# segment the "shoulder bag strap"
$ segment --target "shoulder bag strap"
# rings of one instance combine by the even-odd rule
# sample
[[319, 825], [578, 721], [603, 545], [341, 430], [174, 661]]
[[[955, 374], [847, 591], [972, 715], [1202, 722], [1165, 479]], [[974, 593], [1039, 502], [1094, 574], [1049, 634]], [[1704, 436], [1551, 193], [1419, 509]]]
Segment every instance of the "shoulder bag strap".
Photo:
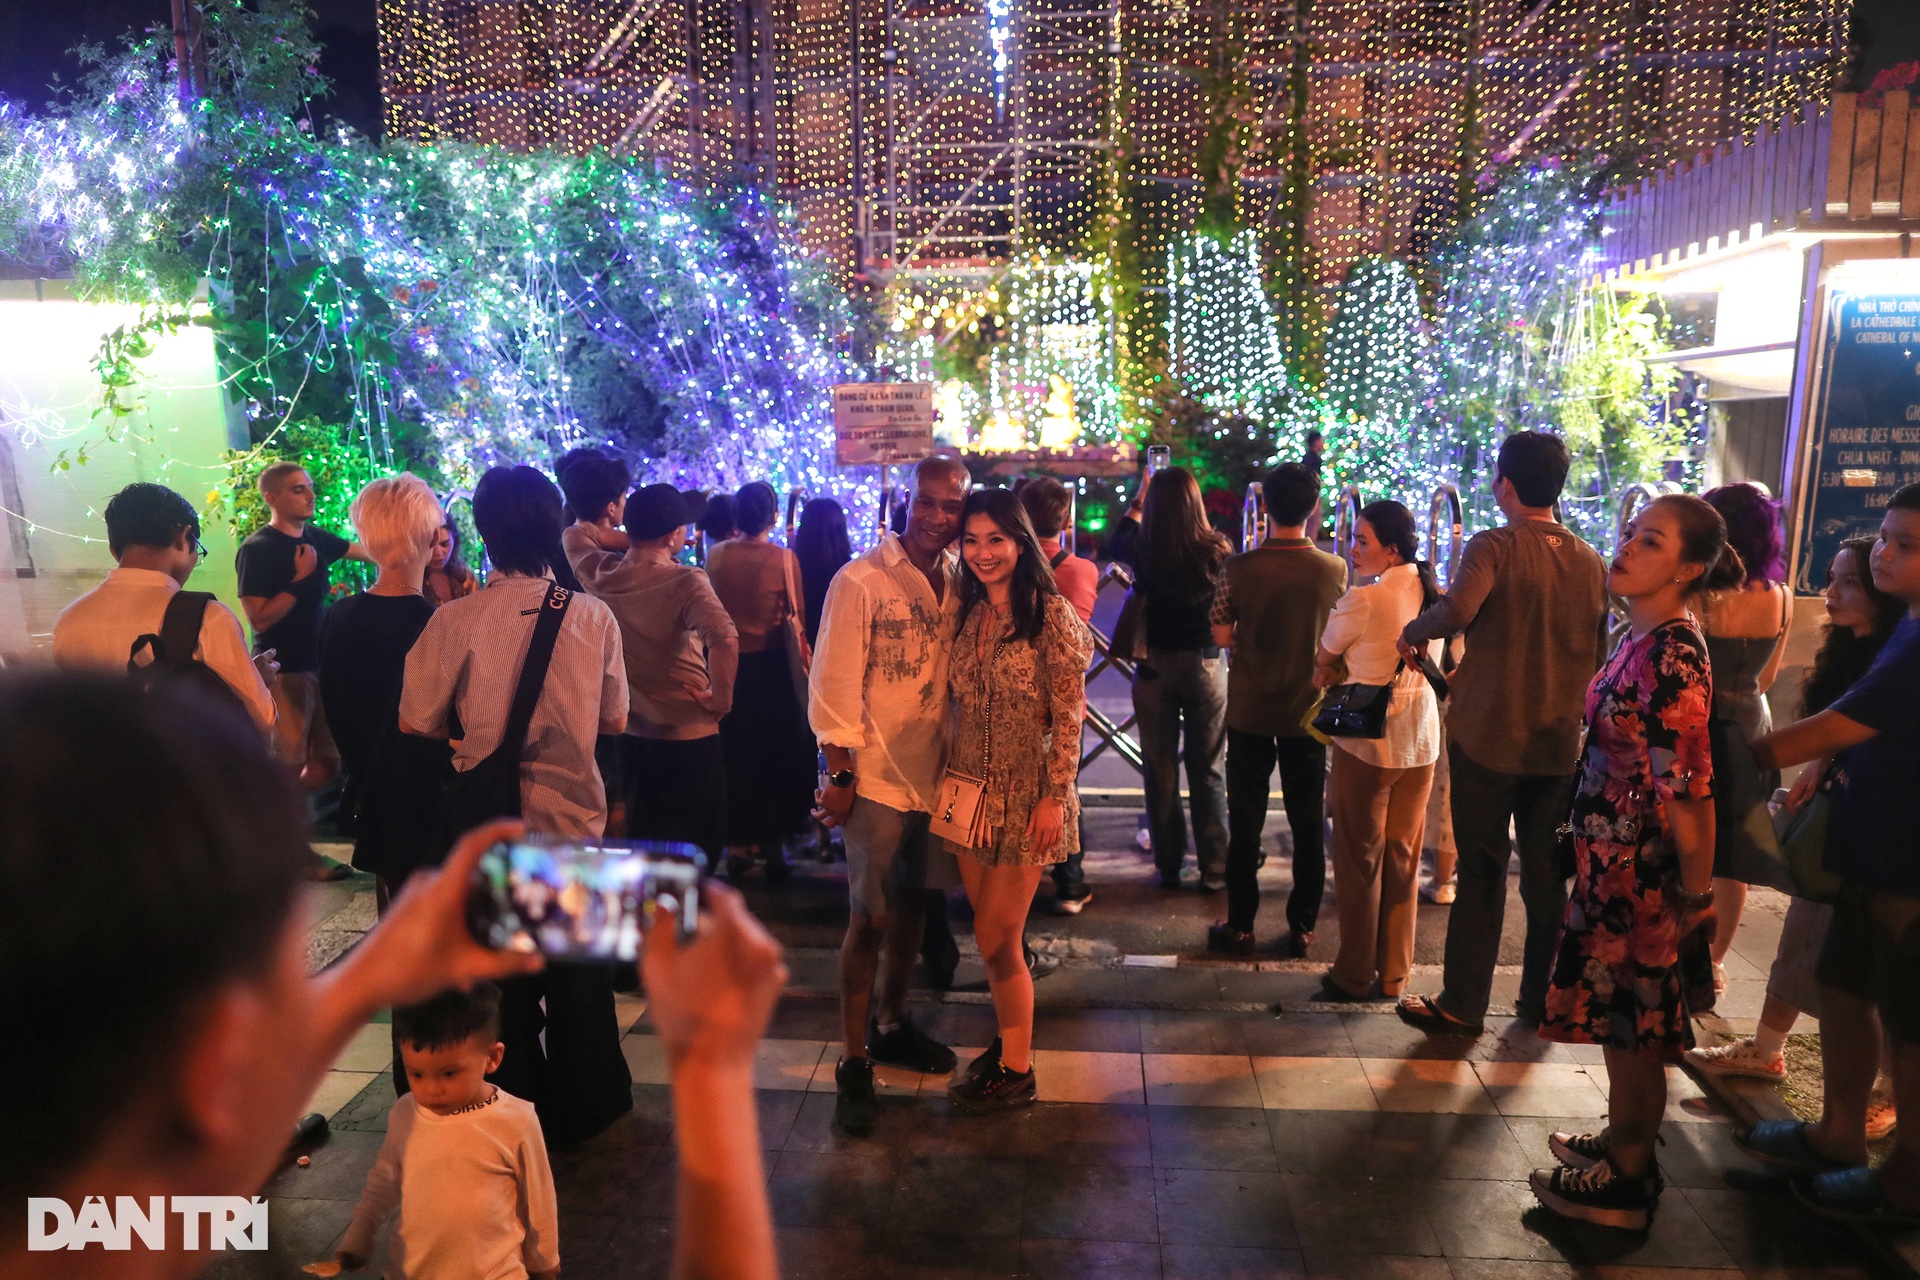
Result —
[[1067, 548], [1063, 547], [1049, 560], [1049, 567], [1055, 571], [1073, 554]]
[[205, 610], [214, 597], [211, 593], [177, 591], [166, 607], [160, 633], [163, 661], [172, 666], [183, 666], [191, 662], [198, 647]]
[[572, 593], [555, 582], [547, 588], [533, 632], [531, 642], [515, 692], [501, 745], [514, 745], [516, 756], [522, 753], [532, 717], [541, 692], [564, 615], [570, 603]]

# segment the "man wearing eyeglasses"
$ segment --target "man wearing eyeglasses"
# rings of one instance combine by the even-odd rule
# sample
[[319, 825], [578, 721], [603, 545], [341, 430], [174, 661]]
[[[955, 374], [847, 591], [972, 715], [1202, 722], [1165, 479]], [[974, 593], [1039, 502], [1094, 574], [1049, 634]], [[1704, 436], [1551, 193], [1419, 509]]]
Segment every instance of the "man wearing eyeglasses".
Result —
[[[109, 547], [118, 565], [99, 586], [72, 602], [59, 616], [53, 634], [53, 657], [61, 667], [126, 672], [135, 643], [142, 637], [161, 634], [165, 610], [206, 554], [197, 513], [181, 495], [158, 484], [134, 483], [117, 493], [104, 508]], [[274, 670], [272, 654], [252, 659], [239, 620], [227, 606], [211, 599], [203, 611], [194, 658], [225, 680], [264, 733], [273, 730], [277, 713], [264, 678]]]

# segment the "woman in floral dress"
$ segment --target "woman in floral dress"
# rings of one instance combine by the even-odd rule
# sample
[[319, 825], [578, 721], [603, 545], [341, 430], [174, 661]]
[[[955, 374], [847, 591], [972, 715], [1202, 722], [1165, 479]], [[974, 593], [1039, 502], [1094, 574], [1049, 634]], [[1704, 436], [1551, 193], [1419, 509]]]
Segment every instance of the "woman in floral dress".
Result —
[[1653, 1152], [1666, 1102], [1666, 1069], [1694, 1045], [1690, 1017], [1711, 1007], [1711, 881], [1715, 837], [1709, 723], [1713, 688], [1705, 642], [1687, 604], [1700, 592], [1736, 585], [1743, 575], [1719, 513], [1697, 497], [1658, 498], [1636, 516], [1609, 571], [1607, 588], [1626, 602], [1631, 628], [1588, 689], [1588, 738], [1570, 821], [1575, 877], [1539, 1034], [1552, 1041], [1602, 1045], [1609, 1082], [1610, 1126], [1598, 1134], [1553, 1133], [1548, 1142], [1561, 1167], [1532, 1174], [1533, 1189], [1546, 1207], [1566, 1217], [1633, 1230], [1648, 1228], [1661, 1186]]
[[948, 769], [984, 780], [985, 838], [974, 847], [952, 844], [970, 902], [1000, 1034], [989, 1049], [948, 1090], [957, 1109], [980, 1113], [1026, 1105], [1036, 1097], [1031, 1060], [1033, 989], [1022, 943], [1027, 915], [1042, 871], [1078, 850], [1077, 776], [1085, 702], [1084, 677], [1092, 649], [1091, 635], [1059, 592], [1028, 517], [1011, 490], [987, 489], [970, 494], [962, 511], [960, 607], [948, 670], [955, 721]]

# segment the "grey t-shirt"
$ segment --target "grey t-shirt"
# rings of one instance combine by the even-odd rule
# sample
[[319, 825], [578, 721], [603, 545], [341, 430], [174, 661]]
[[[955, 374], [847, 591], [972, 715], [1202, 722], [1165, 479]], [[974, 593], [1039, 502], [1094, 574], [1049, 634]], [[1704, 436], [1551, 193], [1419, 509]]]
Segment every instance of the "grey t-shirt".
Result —
[[1596, 551], [1559, 523], [1528, 520], [1477, 533], [1467, 544], [1449, 593], [1404, 628], [1403, 639], [1416, 645], [1465, 631], [1465, 650], [1452, 687], [1446, 722], [1448, 737], [1473, 763], [1498, 772], [1531, 775], [1567, 775], [1577, 768], [1587, 686], [1606, 657], [1605, 565]]
[[[530, 725], [521, 767], [522, 813], [531, 831], [573, 837], [602, 837], [606, 818], [605, 788], [593, 754], [601, 725], [622, 723], [628, 711], [628, 688], [618, 629], [606, 604], [577, 591], [568, 606]], [[431, 733], [445, 731], [456, 713], [463, 735], [454, 754], [455, 767], [469, 771], [498, 748], [549, 579], [495, 575], [486, 589], [438, 608], [407, 656], [399, 716], [406, 726]]]

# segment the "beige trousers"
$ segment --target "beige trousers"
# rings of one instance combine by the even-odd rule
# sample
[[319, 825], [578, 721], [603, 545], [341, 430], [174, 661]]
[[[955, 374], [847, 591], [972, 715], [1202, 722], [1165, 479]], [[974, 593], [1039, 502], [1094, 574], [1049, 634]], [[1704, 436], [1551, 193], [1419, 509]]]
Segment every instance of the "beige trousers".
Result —
[[1410, 768], [1382, 768], [1362, 760], [1335, 744], [1332, 748], [1327, 810], [1332, 823], [1332, 865], [1340, 934], [1338, 952], [1330, 975], [1335, 983], [1353, 995], [1366, 994], [1377, 976], [1385, 996], [1403, 995], [1411, 968], [1415, 937], [1418, 866], [1434, 764]]

